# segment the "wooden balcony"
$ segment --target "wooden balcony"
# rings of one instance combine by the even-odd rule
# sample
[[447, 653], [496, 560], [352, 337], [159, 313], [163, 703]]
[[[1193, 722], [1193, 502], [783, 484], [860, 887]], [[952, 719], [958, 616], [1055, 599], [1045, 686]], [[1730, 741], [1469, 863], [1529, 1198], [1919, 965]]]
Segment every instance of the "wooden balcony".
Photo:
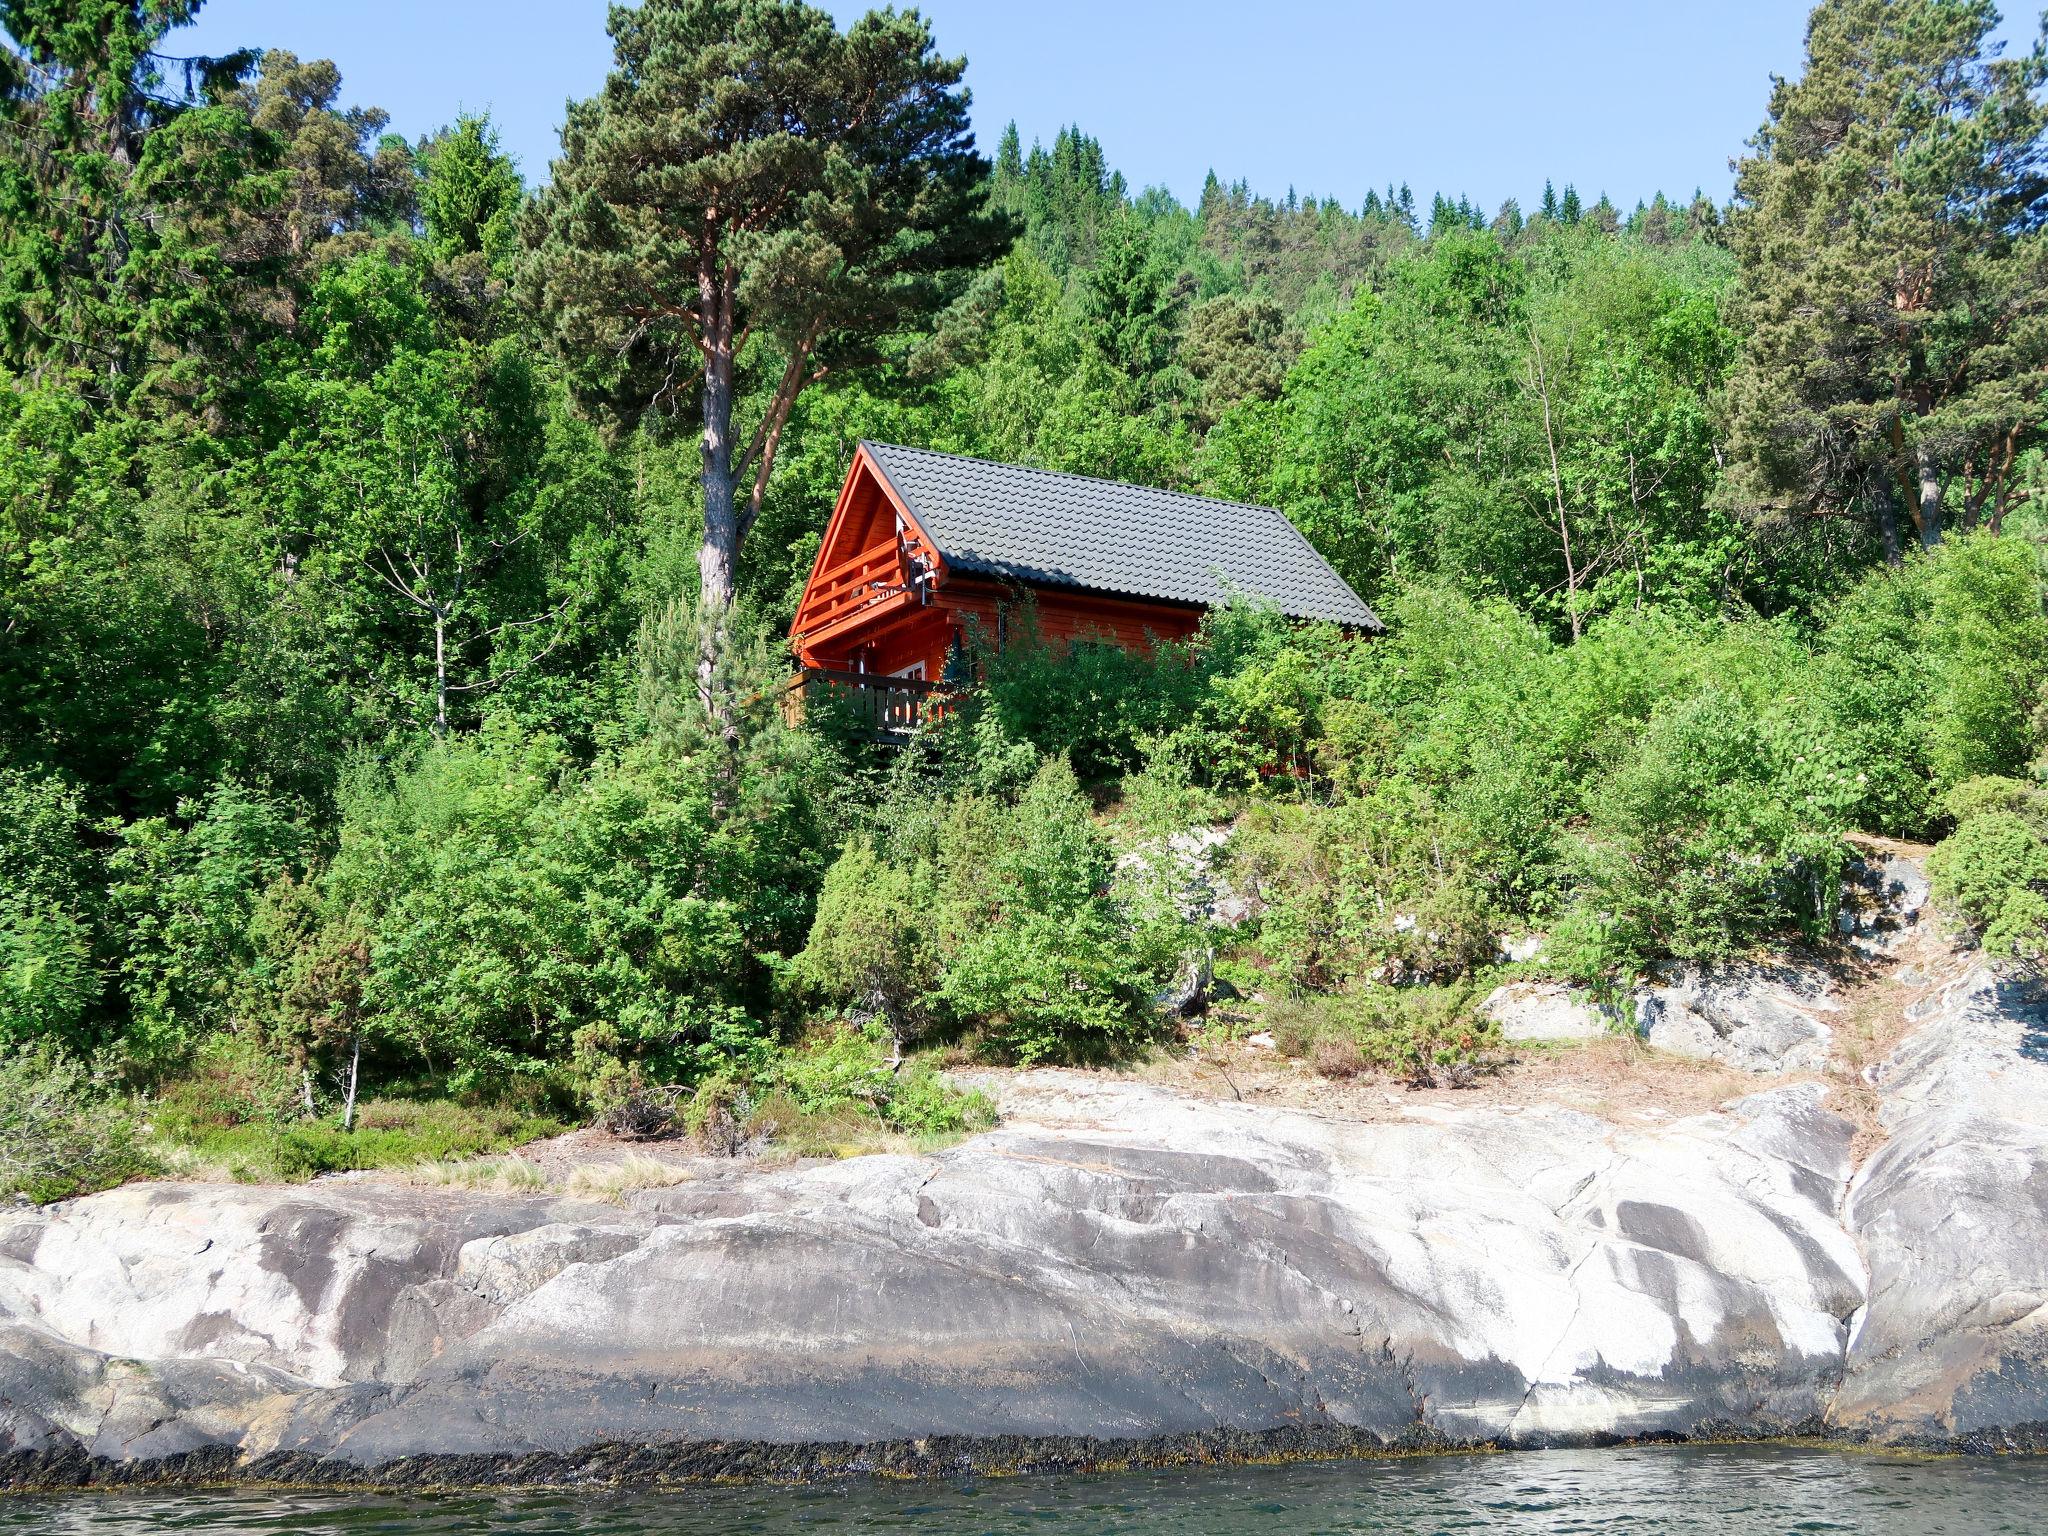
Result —
[[803, 719], [807, 705], [824, 693], [846, 714], [857, 733], [884, 743], [901, 743], [919, 724], [941, 717], [947, 705], [946, 690], [938, 683], [883, 674], [805, 667], [789, 680], [784, 701], [784, 716], [795, 724]]

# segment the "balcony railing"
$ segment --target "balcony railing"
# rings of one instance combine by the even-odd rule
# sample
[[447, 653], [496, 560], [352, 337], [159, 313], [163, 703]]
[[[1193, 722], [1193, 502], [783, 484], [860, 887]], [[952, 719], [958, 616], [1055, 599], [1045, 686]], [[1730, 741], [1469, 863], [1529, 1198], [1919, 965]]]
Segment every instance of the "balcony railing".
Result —
[[946, 689], [927, 680], [823, 668], [803, 668], [790, 680], [785, 698], [785, 715], [793, 721], [802, 720], [807, 705], [824, 695], [832, 700], [834, 707], [845, 711], [852, 729], [873, 739], [888, 742], [902, 741], [921, 723], [941, 717], [947, 705]]

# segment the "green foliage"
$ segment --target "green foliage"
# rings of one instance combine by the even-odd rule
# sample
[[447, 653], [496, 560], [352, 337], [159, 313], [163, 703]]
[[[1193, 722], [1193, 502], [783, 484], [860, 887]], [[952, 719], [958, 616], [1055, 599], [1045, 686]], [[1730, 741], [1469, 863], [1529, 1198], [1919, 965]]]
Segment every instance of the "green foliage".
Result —
[[940, 870], [939, 943], [946, 969], [938, 993], [955, 1016], [971, 1022], [994, 1049], [1017, 1062], [1102, 1059], [1128, 1050], [1144, 1039], [1150, 1027], [1147, 981], [1126, 941], [1122, 915], [1109, 899], [1112, 865], [1108, 842], [1095, 825], [1069, 765], [1055, 757], [1039, 770], [1012, 808], [969, 797], [955, 804], [938, 831], [937, 852]]
[[376, 1098], [360, 1104], [351, 1130], [330, 1119], [243, 1118], [222, 1113], [217, 1101], [188, 1090], [165, 1097], [154, 1109], [151, 1128], [168, 1157], [246, 1182], [289, 1182], [350, 1170], [409, 1167], [421, 1163], [486, 1156], [559, 1133], [563, 1125], [553, 1118], [502, 1106], [472, 1106], [444, 1099], [423, 1102]]
[[825, 875], [807, 944], [794, 963], [804, 982], [822, 994], [874, 1011], [900, 1047], [924, 1031], [941, 975], [931, 922], [937, 902], [937, 884], [932, 866], [922, 862], [908, 867], [878, 857], [867, 838], [852, 840]]
[[2039, 47], [2005, 58], [1993, 36], [1999, 14], [1987, 0], [1822, 0], [1809, 17], [1804, 74], [1775, 81], [1766, 120], [1739, 168], [1729, 235], [1742, 273], [1730, 309], [1742, 335], [1742, 359], [1729, 385], [1733, 500], [1764, 521], [1855, 513], [1878, 526], [1895, 552], [1909, 523], [1929, 547], [1951, 526], [1999, 525], [2013, 487], [2014, 448], [2039, 438], [2048, 415], [2048, 234], [2034, 215], [2042, 143], [2048, 135], [2048, 55]]
[[116, 936], [118, 977], [129, 1022], [120, 1049], [133, 1074], [153, 1079], [184, 1064], [198, 1043], [229, 1024], [236, 988], [257, 957], [250, 923], [265, 888], [295, 868], [304, 848], [304, 835], [280, 806], [222, 783], [202, 808], [181, 805], [176, 819], [150, 818], [125, 824], [118, 847], [108, 856], [110, 924]]
[[1307, 1060], [1322, 1076], [1345, 1079], [1366, 1070], [1386, 1070], [1419, 1087], [1465, 1087], [1492, 1064], [1490, 1057], [1502, 1044], [1498, 1025], [1476, 1012], [1470, 987], [1367, 988], [1329, 996], [1286, 1001], [1270, 1009], [1267, 1021], [1282, 1054]]
[[55, 777], [32, 777], [18, 770], [0, 770], [0, 823], [7, 831], [0, 839], [0, 1047], [10, 1051], [44, 1043], [87, 1052], [93, 1043], [103, 983], [94, 951], [94, 913], [89, 906], [98, 881], [97, 863], [86, 843], [86, 828], [76, 795]]
[[1824, 769], [1808, 772], [1800, 750], [1808, 744], [1801, 720], [1781, 718], [1712, 687], [1653, 714], [1637, 745], [1593, 797], [1585, 853], [1589, 907], [1640, 928], [1635, 951], [1701, 959], [1721, 959], [1785, 928], [1788, 916], [1811, 937], [1833, 922], [1844, 858], [1844, 786]]
[[755, 950], [792, 942], [805, 907], [803, 891], [789, 889], [791, 821], [805, 816], [802, 801], [750, 805], [752, 783], [743, 779], [727, 802], [718, 766], [704, 754], [681, 759], [647, 743], [581, 769], [551, 740], [498, 727], [468, 741], [437, 746], [397, 773], [363, 772], [344, 796], [340, 845], [328, 876], [328, 902], [369, 937], [361, 1027], [380, 1049], [446, 1074], [456, 1089], [541, 1075], [569, 1056], [579, 1030], [608, 1031], [618, 1053], [666, 1081], [686, 1080], [765, 1047], [767, 1031], [750, 1010], [762, 1000]]
[[[1825, 930], [1847, 830], [1949, 837], [1934, 861], [1941, 898], [1991, 950], [2028, 957], [2044, 947], [2039, 789], [2048, 641], [2042, 598], [2044, 235], [2026, 209], [2041, 144], [2043, 56], [1989, 57], [1989, 7], [1935, 0], [1826, 0], [1811, 21], [1805, 76], [1778, 86], [1732, 213], [1655, 198], [1628, 217], [1565, 186], [1497, 215], [1391, 184], [1354, 209], [1210, 181], [1195, 207], [1129, 188], [1086, 132], [974, 152], [961, 73], [909, 12], [836, 21], [798, 0], [655, 0], [612, 17], [618, 70], [571, 118], [563, 158], [531, 204], [487, 120], [466, 115], [409, 146], [322, 61], [274, 49], [172, 66], [188, 0], [0, 0], [19, 58], [0, 67], [0, 1070], [90, 1184], [130, 1165], [76, 1138], [141, 1089], [168, 1147], [268, 1177], [500, 1147], [546, 1119], [646, 1102], [815, 1151], [962, 1131], [987, 1115], [900, 1049], [933, 1034], [1018, 1062], [1116, 1058], [1152, 1038], [1155, 992], [1220, 939], [1193, 916], [1172, 835], [1231, 823], [1227, 875], [1258, 911], [1220, 963], [1329, 1066], [1458, 1080], [1489, 1048], [1463, 997], [1508, 931], [1546, 930], [1548, 967], [1612, 984], [1664, 955], [1723, 956]], [[1280, 506], [1389, 621], [1370, 642], [1234, 602], [1150, 653], [1043, 643], [1027, 602], [977, 648], [948, 716], [884, 766], [815, 712], [802, 730], [781, 720], [785, 628], [855, 440], [870, 436]], [[1903, 507], [1946, 536], [1884, 560]], [[688, 412], [715, 428], [710, 458], [677, 425]]]
[[1948, 794], [1945, 807], [1957, 827], [1929, 856], [1928, 869], [1935, 897], [1978, 936], [1986, 952], [2038, 964], [2048, 959], [2048, 793], [2011, 779], [1986, 776], [1963, 781]]
[[909, 1136], [926, 1146], [995, 1124], [995, 1107], [984, 1095], [951, 1087], [925, 1062], [893, 1063], [886, 1031], [874, 1024], [864, 1027], [828, 1027], [745, 1072], [717, 1074], [700, 1084], [685, 1111], [685, 1126], [693, 1137], [712, 1150], [733, 1153], [753, 1143], [769, 1143], [798, 1156], [839, 1156], [887, 1144], [890, 1137]]
[[0, 1200], [18, 1196], [40, 1203], [101, 1189], [152, 1170], [151, 1161], [141, 1149], [129, 1110], [101, 1078], [46, 1043], [0, 1050]]

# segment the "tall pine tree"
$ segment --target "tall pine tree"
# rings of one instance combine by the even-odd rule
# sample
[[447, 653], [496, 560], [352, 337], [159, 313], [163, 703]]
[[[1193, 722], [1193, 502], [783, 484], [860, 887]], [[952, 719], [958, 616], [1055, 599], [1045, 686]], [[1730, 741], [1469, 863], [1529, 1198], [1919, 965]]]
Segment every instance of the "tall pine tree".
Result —
[[[799, 392], [828, 373], [871, 359], [878, 340], [919, 323], [950, 299], [960, 278], [1007, 243], [1007, 224], [984, 209], [989, 165], [973, 148], [962, 62], [938, 56], [927, 24], [913, 12], [873, 11], [841, 34], [828, 13], [795, 0], [650, 0], [610, 9], [615, 67], [599, 95], [571, 106], [553, 176], [531, 220], [526, 282], [581, 396], [617, 426], [698, 411], [704, 532], [698, 567], [703, 601], [714, 612], [731, 604], [740, 549], [759, 512], [782, 430]], [[763, 351], [772, 373], [765, 406], [742, 447], [732, 425], [746, 365]]]
[[2048, 106], [2039, 98], [2048, 63], [2040, 46], [2018, 59], [1998, 58], [1988, 0], [1826, 0], [1810, 17], [1804, 76], [1775, 83], [1767, 119], [1739, 170], [1731, 239], [1742, 269], [1732, 314], [1746, 339], [1729, 391], [1733, 446], [1752, 511], [1827, 515], [1860, 509], [1874, 514], [1896, 559], [1901, 505], [1926, 545], [1939, 542], [1951, 492], [1960, 498], [1960, 522], [1998, 524], [2012, 501], [2015, 459], [2041, 438], [2048, 407], [2048, 198]]

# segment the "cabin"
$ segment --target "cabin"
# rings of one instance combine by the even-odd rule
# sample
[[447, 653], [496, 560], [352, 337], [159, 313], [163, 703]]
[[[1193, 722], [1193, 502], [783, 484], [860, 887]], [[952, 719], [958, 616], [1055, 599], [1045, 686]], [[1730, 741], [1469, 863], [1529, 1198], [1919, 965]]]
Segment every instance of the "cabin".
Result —
[[1030, 601], [1040, 635], [1056, 647], [1085, 642], [1144, 648], [1193, 635], [1205, 611], [1234, 597], [1269, 601], [1287, 616], [1379, 633], [1380, 620], [1281, 513], [1273, 509], [915, 448], [863, 441], [858, 446], [797, 609], [789, 639], [800, 669], [791, 684], [793, 705], [819, 685], [843, 692], [864, 722], [883, 739], [905, 732], [941, 703], [947, 686], [960, 682], [970, 634], [1003, 645], [1020, 602]]

